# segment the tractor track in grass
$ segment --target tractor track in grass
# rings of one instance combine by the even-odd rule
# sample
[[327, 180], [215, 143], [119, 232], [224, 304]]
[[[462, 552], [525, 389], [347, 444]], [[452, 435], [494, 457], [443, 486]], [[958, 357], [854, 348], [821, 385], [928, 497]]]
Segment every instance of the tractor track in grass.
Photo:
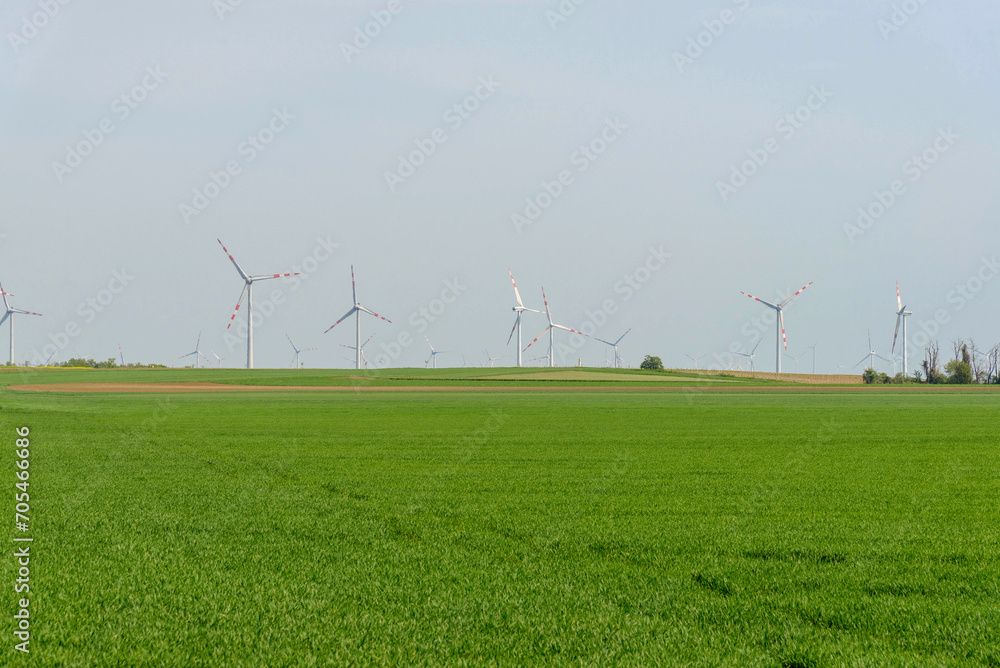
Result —
[[235, 393], [258, 392], [548, 392], [774, 392], [923, 392], [950, 391], [989, 391], [991, 386], [894, 386], [890, 385], [874, 386], [855, 385], [849, 386], [822, 386], [813, 384], [796, 386], [727, 385], [663, 386], [499, 386], [495, 385], [481, 386], [466, 385], [440, 386], [363, 386], [357, 385], [319, 386], [240, 385], [216, 383], [53, 383], [40, 384], [10, 385], [11, 390], [29, 392], [102, 393], [142, 394], [147, 393]]

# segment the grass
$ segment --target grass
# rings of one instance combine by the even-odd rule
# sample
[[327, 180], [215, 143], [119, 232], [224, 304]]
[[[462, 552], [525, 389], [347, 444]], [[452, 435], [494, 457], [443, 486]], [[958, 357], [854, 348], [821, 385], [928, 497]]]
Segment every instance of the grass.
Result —
[[[34, 394], [0, 391], [3, 434], [25, 423], [32, 428], [34, 659], [44, 665], [581, 664], [783, 666], [1000, 665], [1000, 493], [1000, 459], [997, 455], [1000, 396], [993, 393], [692, 393], [594, 392], [169, 395]], [[40, 372], [47, 382], [79, 382], [78, 373], [99, 381], [190, 380], [193, 372], [60, 372]], [[260, 371], [248, 381], [305, 385], [293, 373]], [[247, 374], [203, 370], [214, 379], [240, 383]], [[13, 582], [13, 559], [0, 558], [0, 578]], [[409, 374], [422, 384], [457, 372]], [[3, 376], [0, 383], [41, 382], [31, 375]], [[15, 611], [10, 592], [2, 601], [9, 620]], [[2, 473], [14, 484], [11, 457]]]

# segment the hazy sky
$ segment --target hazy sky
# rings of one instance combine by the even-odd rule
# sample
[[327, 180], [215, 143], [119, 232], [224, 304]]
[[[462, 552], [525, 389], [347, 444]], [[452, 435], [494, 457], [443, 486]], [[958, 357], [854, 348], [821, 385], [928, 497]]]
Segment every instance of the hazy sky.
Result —
[[[910, 311], [911, 341], [973, 336], [984, 349], [1000, 341], [997, 184], [1000, 173], [999, 7], [993, 2], [896, 1], [847, 0], [678, 2], [405, 0], [175, 0], [161, 3], [6, 0], [1, 9], [0, 102], [3, 194], [0, 276], [13, 306], [45, 314], [16, 320], [15, 360], [115, 355], [120, 341], [128, 360], [178, 364], [203, 330], [202, 351], [224, 355], [227, 367], [245, 364], [244, 344], [225, 329], [243, 285], [215, 240], [218, 237], [251, 274], [305, 270], [306, 281], [269, 281], [254, 288], [262, 319], [255, 331], [257, 367], [288, 366], [293, 355], [286, 332], [304, 349], [307, 366], [350, 367], [353, 322], [323, 334], [351, 305], [350, 264], [356, 265], [360, 302], [394, 321], [362, 320], [372, 359], [381, 352], [392, 366], [424, 366], [427, 334], [448, 366], [503, 353], [513, 320], [509, 266], [529, 307], [541, 308], [542, 285], [558, 322], [612, 340], [630, 328], [622, 356], [636, 366], [646, 353], [660, 354], [669, 366], [689, 365], [686, 355], [711, 355], [700, 364], [727, 365], [726, 351], [748, 349], [763, 335], [757, 368], [774, 368], [774, 333], [764, 309], [739, 290], [773, 300], [814, 282], [786, 311], [790, 353], [798, 356], [817, 341], [820, 372], [855, 363], [866, 353], [869, 327], [876, 350], [887, 357], [895, 323], [895, 280]], [[604, 365], [606, 346], [591, 342], [556, 353], [559, 364]], [[528, 341], [546, 326], [541, 316], [524, 321]], [[402, 335], [415, 343], [398, 351], [388, 345]], [[859, 226], [859, 207], [876, 214]]]

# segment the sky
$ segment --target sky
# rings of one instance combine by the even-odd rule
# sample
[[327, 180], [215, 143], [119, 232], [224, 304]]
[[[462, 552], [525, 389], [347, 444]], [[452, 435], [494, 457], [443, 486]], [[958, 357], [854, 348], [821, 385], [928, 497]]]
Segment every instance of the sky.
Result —
[[[120, 344], [127, 361], [184, 365], [201, 332], [201, 351], [230, 368], [246, 364], [245, 325], [226, 330], [243, 285], [217, 238], [251, 275], [301, 271], [302, 277], [255, 284], [255, 366], [288, 367], [292, 337], [307, 367], [351, 367], [354, 322], [324, 332], [352, 306], [351, 265], [356, 271], [359, 302], [393, 321], [361, 320], [369, 358], [390, 367], [423, 367], [432, 341], [441, 367], [484, 363], [487, 348], [502, 366], [514, 361], [511, 270], [527, 307], [541, 310], [543, 287], [555, 322], [613, 342], [624, 333], [622, 357], [636, 367], [650, 353], [670, 367], [727, 367], [758, 344], [757, 369], [775, 368], [775, 330], [769, 309], [739, 294], [742, 290], [772, 302], [812, 285], [785, 308], [788, 354], [805, 370], [829, 374], [856, 364], [870, 348], [889, 358], [896, 318], [896, 282], [909, 312], [910, 368], [917, 366], [927, 341], [973, 337], [980, 350], [1000, 343], [998, 237], [1000, 7], [984, 0], [824, 1], [611, 2], [599, 0], [176, 0], [160, 3], [7, 0], [0, 8], [0, 148], [4, 205], [0, 214], [0, 279], [12, 306], [44, 315], [15, 317], [15, 362], [118, 357]], [[611, 350], [604, 343], [557, 333], [556, 363], [604, 366]], [[545, 328], [545, 316], [526, 314], [525, 345]], [[545, 355], [543, 341], [527, 350], [526, 359]]]

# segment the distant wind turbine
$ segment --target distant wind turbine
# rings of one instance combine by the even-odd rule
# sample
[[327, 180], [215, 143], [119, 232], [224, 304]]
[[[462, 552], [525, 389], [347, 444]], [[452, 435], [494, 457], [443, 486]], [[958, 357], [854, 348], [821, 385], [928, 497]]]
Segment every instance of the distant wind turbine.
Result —
[[694, 361], [695, 365], [695, 370], [699, 370], [699, 361], [705, 357], [706, 357], [706, 355], [702, 355], [695, 357], [690, 355], [686, 355], [686, 358], [687, 357], [693, 361]]
[[900, 328], [900, 324], [902, 324], [903, 341], [902, 342], [902, 363], [904, 376], [908, 374], [908, 357], [906, 327], [906, 319], [913, 314], [907, 311], [901, 300], [898, 280], [896, 284], [897, 292], [897, 319], [892, 348], [891, 353], [894, 353], [897, 338]]
[[234, 266], [245, 283], [244, 287], [232, 316], [227, 330], [231, 327], [241, 307], [244, 297], [247, 297], [247, 320], [248, 324], [247, 343], [247, 369], [253, 369], [253, 294], [252, 289], [255, 282], [300, 275], [297, 273], [291, 273], [254, 276], [248, 275], [241, 267], [221, 241], [216, 239]]
[[751, 374], [755, 372], [755, 357], [756, 351], [763, 339], [760, 339], [754, 347], [750, 354], [742, 353], [736, 353], [737, 355], [746, 358], [749, 362]]
[[543, 287], [542, 289], [543, 299], [545, 306], [545, 311], [549, 323], [548, 327], [524, 348], [524, 352], [540, 339], [547, 331], [549, 335], [549, 351], [548, 355], [550, 368], [555, 366], [554, 359], [554, 331], [558, 329], [581, 335], [590, 338], [589, 336], [571, 328], [560, 325], [554, 323]]
[[512, 309], [516, 314], [516, 319], [507, 343], [508, 346], [516, 331], [517, 335], [517, 367], [522, 367], [522, 332], [521, 328], [522, 320], [522, 314], [526, 312], [540, 313], [542, 312], [527, 308], [524, 306], [511, 270], [509, 268], [509, 273], [514, 290], [517, 303]]
[[787, 340], [785, 330], [783, 308], [814, 283], [811, 282], [783, 301], [778, 304], [773, 304], [752, 295], [741, 291], [744, 296], [759, 302], [776, 311], [777, 315], [776, 324], [776, 373], [781, 373], [782, 342], [787, 352]]
[[200, 368], [200, 359], [203, 358], [207, 361], [209, 361], [208, 358], [203, 355], [200, 350], [200, 345], [201, 331], [199, 334], [195, 350], [192, 352], [182, 356], [178, 359], [184, 359], [188, 357], [194, 356], [195, 360], [194, 364], [195, 368]]
[[353, 266], [351, 266], [352, 284], [352, 290], [354, 305], [343, 317], [323, 333], [327, 333], [338, 325], [352, 315], [356, 315], [356, 369], [362, 370], [362, 355], [361, 332], [360, 316], [362, 312], [373, 316], [391, 324], [391, 321], [361, 305], [357, 297], [356, 283]]
[[428, 338], [425, 335], [425, 339], [431, 351], [430, 357], [428, 359], [425, 363], [425, 368], [428, 364], [433, 368], [437, 369], [436, 363], [436, 359], [437, 355], [444, 354], [449, 354], [451, 351], [437, 351], [430, 342]]
[[2, 296], [5, 312], [2, 318], [0, 318], [0, 326], [5, 321], [9, 319], [10, 323], [9, 364], [13, 364], [13, 340], [14, 342], [13, 329], [14, 315], [18, 314], [36, 316], [41, 316], [41, 314], [13, 308], [9, 304], [7, 297], [13, 295], [5, 292], [0, 283], [0, 296]]
[[286, 332], [286, 337], [293, 348], [294, 352], [294, 357], [292, 363], [296, 369], [300, 368], [300, 354], [303, 352], [308, 352], [317, 350], [316, 348], [306, 349], [298, 349], [292, 341]]
[[868, 335], [868, 339], [869, 351], [864, 358], [856, 364], [854, 368], [856, 368], [862, 364], [867, 360], [869, 360], [869, 364], [868, 368], [874, 369], [874, 358], [878, 357], [880, 359], [886, 362], [890, 362], [892, 361], [878, 354], [877, 353], [872, 346], [871, 342], [870, 329]]
[[621, 342], [631, 330], [631, 328], [627, 331], [613, 343], [597, 338], [594, 339], [611, 347], [614, 349], [614, 368], [618, 369], [622, 368], [622, 360], [620, 354], [620, 349], [619, 347]]

